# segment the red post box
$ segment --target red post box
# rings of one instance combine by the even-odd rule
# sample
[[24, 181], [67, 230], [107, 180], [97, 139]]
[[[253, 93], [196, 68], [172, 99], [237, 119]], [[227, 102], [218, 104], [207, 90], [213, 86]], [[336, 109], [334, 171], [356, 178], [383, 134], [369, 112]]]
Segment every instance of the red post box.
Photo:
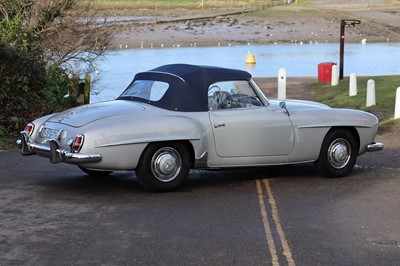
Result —
[[336, 65], [336, 63], [332, 62], [326, 62], [318, 64], [318, 82], [321, 83], [327, 83], [331, 82], [332, 68], [333, 65]]

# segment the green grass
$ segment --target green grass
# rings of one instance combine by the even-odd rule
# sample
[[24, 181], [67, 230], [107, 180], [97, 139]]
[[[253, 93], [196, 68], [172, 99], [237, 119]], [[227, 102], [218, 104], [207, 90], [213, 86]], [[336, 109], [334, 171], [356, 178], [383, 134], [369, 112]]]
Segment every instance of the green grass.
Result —
[[[400, 130], [400, 123], [399, 119], [393, 119], [396, 93], [397, 88], [400, 87], [400, 76], [376, 76], [374, 77], [357, 77], [357, 84], [358, 94], [355, 96], [349, 97], [349, 77], [345, 78], [339, 82], [339, 85], [332, 87], [329, 82], [325, 84], [317, 83], [311, 86], [311, 92], [316, 101], [327, 104], [332, 107], [341, 108], [351, 108], [363, 110], [373, 113], [380, 119], [380, 131]], [[376, 106], [366, 107], [366, 99], [367, 83], [369, 79], [373, 79], [375, 82]]]
[[14, 147], [15, 147], [15, 143], [18, 137], [17, 135], [9, 135], [5, 136], [0, 136], [0, 150], [3, 150], [8, 149]]

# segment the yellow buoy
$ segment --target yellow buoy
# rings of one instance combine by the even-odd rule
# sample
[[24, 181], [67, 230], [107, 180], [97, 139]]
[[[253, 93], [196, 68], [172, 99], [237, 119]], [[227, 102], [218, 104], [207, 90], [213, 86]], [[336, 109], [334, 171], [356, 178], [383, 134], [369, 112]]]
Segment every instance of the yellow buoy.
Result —
[[249, 52], [248, 53], [246, 57], [246, 64], [254, 64], [256, 63], [255, 56], [255, 55]]

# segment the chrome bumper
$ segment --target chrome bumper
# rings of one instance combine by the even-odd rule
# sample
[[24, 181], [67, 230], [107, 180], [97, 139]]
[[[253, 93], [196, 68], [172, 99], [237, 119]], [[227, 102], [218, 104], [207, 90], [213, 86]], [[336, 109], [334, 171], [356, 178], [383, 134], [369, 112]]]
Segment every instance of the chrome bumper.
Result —
[[72, 164], [89, 163], [93, 163], [101, 161], [102, 158], [100, 154], [87, 154], [73, 153], [66, 149], [60, 149], [59, 144], [54, 140], [49, 141], [50, 146], [48, 146], [36, 143], [30, 142], [29, 136], [23, 131], [21, 134], [21, 139], [16, 142], [17, 147], [21, 150], [21, 155], [31, 155], [36, 154], [43, 157], [49, 158], [51, 163], [56, 163], [63, 162]]
[[379, 151], [383, 150], [384, 146], [384, 144], [382, 143], [374, 143], [376, 142], [372, 143], [368, 145], [367, 146], [367, 151], [372, 152]]

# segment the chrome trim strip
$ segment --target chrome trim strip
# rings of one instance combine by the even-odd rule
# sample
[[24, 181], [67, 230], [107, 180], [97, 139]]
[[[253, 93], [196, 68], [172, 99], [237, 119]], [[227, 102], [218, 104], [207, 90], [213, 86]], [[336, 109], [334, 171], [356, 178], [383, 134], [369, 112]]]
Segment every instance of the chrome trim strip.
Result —
[[144, 72], [141, 73], [153, 73], [162, 74], [166, 75], [173, 76], [180, 79], [182, 81], [186, 83], [186, 81], [181, 77], [175, 74], [169, 73], [170, 72], [156, 71], [148, 71]]
[[48, 146], [36, 143], [31, 143], [25, 131], [21, 132], [21, 140], [17, 140], [17, 146], [21, 151], [21, 155], [31, 155], [36, 154], [40, 156], [45, 157], [50, 159], [51, 163], [56, 163], [63, 162], [73, 164], [88, 163], [92, 163], [101, 161], [102, 157], [100, 154], [87, 154], [75, 153], [71, 152], [66, 149], [60, 149], [59, 145], [56, 140], [50, 140], [49, 142], [50, 146]]
[[374, 143], [376, 142], [369, 144], [367, 146], [367, 151], [370, 152], [380, 151], [383, 150], [384, 146], [384, 144], [382, 143]]

